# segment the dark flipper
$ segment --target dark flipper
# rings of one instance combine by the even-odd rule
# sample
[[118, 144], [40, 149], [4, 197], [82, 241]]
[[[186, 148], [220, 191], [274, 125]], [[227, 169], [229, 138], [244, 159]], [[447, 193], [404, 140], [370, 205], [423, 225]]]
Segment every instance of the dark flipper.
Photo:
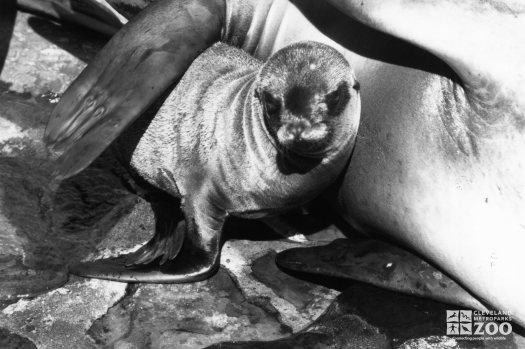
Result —
[[225, 7], [224, 0], [159, 0], [146, 8], [135, 17], [120, 31], [116, 34], [67, 90], [52, 114], [46, 129], [45, 141], [56, 150], [64, 152], [57, 162], [56, 178], [69, 177], [79, 172], [87, 166], [134, 120], [171, 85], [179, 79], [199, 53], [220, 39], [224, 19]]
[[305, 248], [296, 248], [284, 251], [277, 255], [276, 261], [279, 266], [294, 271], [318, 274], [355, 280], [368, 283], [380, 287], [408, 294], [435, 299], [442, 302], [460, 305], [476, 309], [485, 310], [484, 306], [459, 285], [447, 276], [415, 255], [407, 251], [382, 241], [368, 238], [352, 237], [347, 239], [339, 239], [325, 246]]
[[174, 259], [180, 251], [186, 234], [186, 227], [182, 213], [179, 213], [179, 201], [169, 198], [168, 201], [152, 202], [152, 208], [155, 214], [156, 225], [154, 237], [137, 251], [121, 257], [125, 263], [126, 267], [143, 266], [157, 262], [160, 266], [169, 261]]
[[110, 35], [114, 34], [128, 21], [103, 0], [16, 0], [17, 4], [21, 9], [50, 17], [56, 20], [69, 22], [86, 27], [104, 34]]
[[155, 236], [145, 245], [135, 252], [117, 257], [76, 264], [70, 267], [70, 272], [77, 275], [126, 282], [179, 283], [203, 280], [215, 273], [219, 267], [220, 247], [220, 234], [225, 218], [224, 214], [219, 213], [213, 217], [207, 215], [216, 210], [206, 209], [205, 205], [190, 205], [185, 208], [185, 220], [177, 213], [181, 209], [164, 201], [164, 205], [156, 203], [152, 204], [156, 214], [156, 229]]

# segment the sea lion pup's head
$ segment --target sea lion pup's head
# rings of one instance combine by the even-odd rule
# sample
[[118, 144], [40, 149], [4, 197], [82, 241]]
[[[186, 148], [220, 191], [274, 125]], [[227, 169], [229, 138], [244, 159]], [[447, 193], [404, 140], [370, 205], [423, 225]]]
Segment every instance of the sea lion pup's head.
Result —
[[354, 141], [360, 114], [359, 86], [348, 62], [341, 53], [327, 45], [315, 42], [300, 42], [288, 46], [275, 53], [263, 66], [257, 77], [255, 91], [257, 102], [261, 104], [266, 127], [278, 151], [286, 157], [300, 157], [320, 160], [348, 144]]

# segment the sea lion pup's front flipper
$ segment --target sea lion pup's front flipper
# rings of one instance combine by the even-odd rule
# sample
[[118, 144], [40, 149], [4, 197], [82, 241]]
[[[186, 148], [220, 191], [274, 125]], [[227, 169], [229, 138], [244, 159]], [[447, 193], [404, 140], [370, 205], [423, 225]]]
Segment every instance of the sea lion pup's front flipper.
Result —
[[126, 282], [179, 283], [199, 281], [207, 278], [218, 270], [220, 259], [220, 240], [221, 232], [226, 216], [225, 212], [208, 203], [208, 200], [201, 200], [199, 195], [195, 202], [187, 201], [183, 204], [184, 217], [177, 213], [180, 209], [177, 205], [164, 202], [152, 203], [156, 218], [156, 227], [155, 236], [145, 245], [136, 252], [114, 258], [101, 259], [90, 262], [83, 262], [70, 266], [70, 273], [82, 276]]
[[121, 132], [128, 125], [146, 110], [149, 105], [184, 74], [186, 70], [199, 53], [220, 39], [224, 19], [225, 7], [224, 0], [197, 0], [185, 1], [159, 0], [146, 8], [135, 17], [115, 35], [67, 90], [53, 112], [46, 129], [45, 141], [56, 150], [64, 152], [57, 162], [56, 177], [60, 179], [74, 175], [89, 165]]
[[428, 50], [451, 66], [460, 77], [471, 96], [476, 98], [475, 102], [491, 102], [496, 96], [511, 99], [520, 98], [521, 106], [525, 105], [525, 76], [519, 73], [525, 65], [525, 4], [518, 0], [489, 0], [485, 1], [471, 0], [402, 0], [327, 0], [343, 12], [374, 28], [405, 40]]

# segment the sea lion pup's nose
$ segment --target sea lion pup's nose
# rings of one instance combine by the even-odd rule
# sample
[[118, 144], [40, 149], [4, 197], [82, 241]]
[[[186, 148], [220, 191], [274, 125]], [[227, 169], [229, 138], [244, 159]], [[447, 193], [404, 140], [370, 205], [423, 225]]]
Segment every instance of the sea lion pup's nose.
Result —
[[302, 135], [305, 130], [307, 126], [305, 122], [301, 120], [301, 122], [292, 123], [287, 125], [286, 128], [287, 133], [293, 137], [293, 140], [300, 140], [302, 139]]

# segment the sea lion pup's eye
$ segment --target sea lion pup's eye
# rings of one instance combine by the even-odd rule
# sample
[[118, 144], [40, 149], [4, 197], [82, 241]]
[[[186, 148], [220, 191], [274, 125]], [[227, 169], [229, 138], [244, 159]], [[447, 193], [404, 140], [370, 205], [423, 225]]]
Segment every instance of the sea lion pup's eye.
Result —
[[264, 107], [264, 109], [269, 116], [274, 116], [280, 112], [281, 106], [281, 100], [273, 96], [270, 92], [264, 91], [262, 93], [261, 100]]
[[347, 104], [350, 98], [349, 87], [347, 82], [343, 80], [338, 86], [336, 90], [327, 94], [325, 97], [325, 102], [327, 106], [329, 115], [334, 116], [339, 115], [343, 111]]

